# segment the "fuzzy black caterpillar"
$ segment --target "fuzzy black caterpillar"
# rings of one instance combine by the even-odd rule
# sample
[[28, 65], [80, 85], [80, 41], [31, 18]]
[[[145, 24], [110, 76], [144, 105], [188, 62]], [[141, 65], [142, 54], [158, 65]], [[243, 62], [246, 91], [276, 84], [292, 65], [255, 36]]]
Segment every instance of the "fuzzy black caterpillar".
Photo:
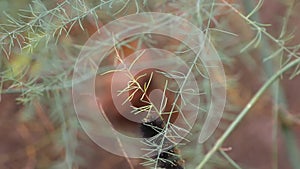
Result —
[[[178, 149], [175, 145], [172, 145], [171, 148], [164, 152], [161, 152], [159, 156], [158, 167], [166, 169], [184, 169], [183, 165], [183, 161], [180, 157], [180, 153]], [[145, 138], [149, 138], [154, 136], [158, 134], [163, 130], [164, 126], [164, 122], [159, 118], [152, 121], [147, 121], [142, 123], [140, 128], [143, 136]], [[154, 159], [157, 157], [155, 156], [154, 157], [150, 157]]]

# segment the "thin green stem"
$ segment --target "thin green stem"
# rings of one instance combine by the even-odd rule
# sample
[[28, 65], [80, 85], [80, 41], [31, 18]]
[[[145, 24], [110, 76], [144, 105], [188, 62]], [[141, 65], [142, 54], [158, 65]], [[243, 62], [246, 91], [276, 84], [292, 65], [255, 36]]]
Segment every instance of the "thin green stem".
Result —
[[[272, 159], [272, 163], [273, 169], [278, 169], [278, 146], [277, 148], [278, 142], [277, 138], [278, 134], [278, 104], [282, 103], [282, 104], [286, 105], [286, 100], [281, 86], [278, 80], [275, 80], [277, 81], [273, 83], [272, 88], [272, 99], [274, 104], [273, 109], [273, 125], [272, 138], [273, 142]], [[271, 77], [274, 71], [275, 72], [280, 67], [278, 61], [276, 59], [264, 62], [265, 59], [269, 57], [268, 51], [272, 51], [271, 47], [268, 42], [264, 36], [262, 36], [261, 41], [261, 47], [258, 52], [261, 57], [262, 58], [260, 58], [263, 64], [264, 72], [266, 72], [267, 78]], [[247, 0], [243, 0], [243, 2], [245, 9], [247, 13], [251, 13], [252, 9], [254, 6], [254, 2]], [[258, 13], [255, 13], [249, 18], [255, 21], [260, 23], [261, 21], [260, 17], [259, 17]]]
[[[273, 161], [272, 163], [273, 169], [278, 169], [278, 139], [277, 141], [278, 135], [278, 128], [279, 123], [278, 118], [279, 113], [278, 112], [280, 106], [284, 109], [288, 109], [288, 104], [282, 87], [278, 79], [277, 81], [273, 83], [272, 88], [273, 108], [273, 132], [272, 136], [273, 144]], [[297, 144], [293, 144], [294, 142], [288, 140], [293, 137], [294, 133], [287, 127], [281, 129], [282, 134], [283, 132], [283, 137], [286, 143], [289, 141], [287, 154], [289, 155], [289, 159], [291, 159], [291, 164], [295, 166], [299, 166], [299, 160], [295, 160], [293, 151], [297, 151]], [[292, 13], [294, 5], [294, 1], [292, 1], [287, 4], [287, 9], [279, 38], [280, 39], [284, 38], [287, 28], [288, 21]], [[268, 78], [269, 77], [280, 67], [280, 61], [275, 59], [271, 60], [273, 61], [267, 60], [263, 65]], [[261, 47], [259, 51], [261, 56], [263, 57], [262, 60], [267, 59], [268, 51], [272, 50], [267, 40], [262, 36], [261, 43]], [[254, 5], [252, 1], [247, 0], [243, 0], [246, 12], [250, 13]], [[256, 13], [254, 13], [251, 19], [259, 23], [261, 22], [259, 15]], [[286, 136], [291, 135], [291, 138]], [[293, 146], [294, 148], [288, 148]], [[275, 39], [270, 38], [274, 41]], [[279, 46], [283, 44], [278, 44]], [[289, 133], [290, 134], [286, 134], [286, 132]]]
[[[168, 129], [169, 127], [172, 115], [176, 107], [176, 102], [179, 100], [180, 94], [178, 94], [175, 98], [174, 100], [174, 104], [172, 105], [170, 113], [167, 119], [167, 121], [165, 125], [165, 128]], [[160, 142], [161, 144], [159, 145], [160, 147], [158, 151], [158, 153], [155, 162], [155, 169], [158, 167], [158, 163], [160, 156], [160, 155], [162, 152], [162, 147], [167, 136], [165, 131], [161, 141]], [[199, 58], [200, 56], [198, 53], [193, 61], [191, 66], [186, 75], [186, 77], [190, 77], [189, 76], [192, 72], [192, 70], [196, 64], [196, 62]], [[179, 90], [179, 93], [181, 93], [182, 93], [185, 85], [187, 81], [187, 78], [185, 78]], [[211, 12], [209, 13], [212, 13], [215, 4], [215, 0], [213, 0], [212, 3], [210, 10]], [[207, 30], [208, 29], [211, 23], [211, 19], [209, 18], [207, 26]], [[208, 33], [207, 31], [203, 39], [207, 39]], [[201, 47], [202, 50], [203, 48], [204, 43]]]
[[213, 155], [222, 145], [224, 142], [229, 136], [237, 126], [247, 114], [254, 105], [262, 95], [273, 83], [275, 81], [285, 72], [294, 66], [295, 66], [298, 64], [300, 64], [300, 58], [297, 59], [291, 62], [281, 69], [268, 80], [258, 91], [244, 108], [234, 121], [231, 124], [221, 137], [219, 138], [215, 144], [211, 149], [204, 157], [200, 164], [195, 168], [198, 169], [202, 169], [208, 161]]
[[[286, 17], [283, 24], [281, 33], [278, 39], [275, 38], [264, 29], [264, 28], [257, 24], [261, 22], [258, 14], [255, 13], [249, 18], [246, 17], [229, 4], [225, 3], [228, 7], [229, 6], [237, 13], [256, 30], [261, 32], [277, 44], [281, 49], [277, 51], [284, 51], [290, 53], [288, 54], [297, 58], [300, 56], [284, 45], [284, 41], [283, 39], [286, 34], [286, 28], [288, 20], [292, 13], [292, 9], [294, 5], [294, 1], [290, 1], [288, 5], [289, 6], [286, 13]], [[277, 142], [278, 132], [278, 108], [282, 106], [285, 110], [288, 107], [283, 90], [278, 80], [272, 84], [272, 96], [274, 104], [273, 109], [273, 119], [274, 123], [273, 132], [272, 139], [273, 137], [273, 169], [278, 169], [278, 149], [277, 145], [278, 141]], [[263, 36], [261, 39], [261, 50], [259, 50], [260, 54], [267, 62], [264, 63], [264, 68], [268, 78], [269, 77], [272, 76], [273, 72], [275, 72], [277, 68], [281, 67], [280, 65], [280, 61], [275, 59], [276, 60], [269, 61], [270, 57], [266, 57], [271, 48], [267, 40]], [[253, 6], [253, 2], [247, 0], [243, 0], [244, 6], [247, 13], [251, 13]], [[284, 132], [288, 131], [288, 129], [280, 129], [286, 142], [288, 142], [288, 138], [286, 138], [286, 134]], [[292, 152], [288, 151], [289, 158], [294, 160]], [[290, 163], [298, 163], [299, 167], [299, 160]], [[297, 147], [297, 145], [288, 145], [291, 146]], [[277, 55], [281, 53], [276, 53]], [[291, 135], [294, 133], [290, 133]]]
[[220, 152], [229, 163], [236, 169], [243, 169], [232, 159], [231, 158], [225, 151], [221, 150], [220, 151]]

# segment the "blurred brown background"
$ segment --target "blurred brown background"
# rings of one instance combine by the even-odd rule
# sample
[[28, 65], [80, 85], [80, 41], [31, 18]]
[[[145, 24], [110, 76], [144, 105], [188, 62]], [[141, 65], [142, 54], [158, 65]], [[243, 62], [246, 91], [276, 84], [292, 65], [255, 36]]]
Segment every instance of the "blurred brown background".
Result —
[[[296, 143], [297, 147], [291, 147], [296, 151], [300, 151], [300, 79], [298, 75], [290, 81], [289, 76], [293, 71], [288, 71], [280, 81], [287, 103], [274, 103], [274, 97], [270, 90], [263, 95], [226, 141], [223, 147], [229, 147], [233, 149], [227, 152], [229, 156], [243, 168], [256, 169], [269, 169], [277, 167], [281, 169], [292, 169], [291, 159], [300, 159], [300, 157], [290, 157], [291, 141]], [[60, 136], [61, 124], [55, 123], [55, 117], [50, 117], [49, 113], [50, 109], [43, 100], [36, 100], [29, 106], [33, 116], [30, 120], [24, 120], [24, 106], [15, 100], [21, 95], [15, 92], [14, 94], [1, 94], [0, 111], [0, 169], [18, 169], [49, 168], [59, 161], [64, 160], [66, 151], [63, 145], [57, 143]], [[267, 79], [267, 74], [263, 67], [264, 63], [261, 58], [261, 50], [265, 49], [262, 43], [256, 48], [251, 48], [244, 53], [232, 52], [240, 44], [250, 41], [255, 34], [247, 22], [228, 7], [219, 7], [216, 9], [225, 12], [215, 16], [215, 22], [211, 23], [210, 28], [225, 29], [239, 36], [236, 37], [222, 35], [218, 32], [212, 33], [214, 45], [218, 51], [219, 47], [228, 60], [224, 59], [224, 65], [228, 81], [227, 90], [227, 105], [225, 114], [235, 117]], [[267, 23], [271, 25], [266, 27], [268, 33], [277, 38], [280, 34], [289, 9], [290, 13], [287, 23], [287, 31], [293, 34], [293, 39], [287, 42], [286, 46], [300, 43], [300, 21], [299, 16], [300, 4], [298, 0], [265, 0], [260, 10], [255, 13], [262, 23]], [[72, 168], [101, 169], [114, 169], [145, 168], [140, 165], [141, 159], [128, 159], [116, 156], [100, 148], [88, 138], [80, 127], [75, 134], [78, 141], [75, 154], [80, 157], [78, 161], [80, 165], [76, 165]], [[169, 12], [175, 14], [192, 12], [187, 9], [180, 8], [180, 4], [189, 4], [184, 7], [192, 6], [196, 1], [157, 1], [151, 1], [145, 6], [140, 7], [146, 11], [156, 11]], [[98, 29], [88, 16], [81, 21], [86, 31], [82, 31], [78, 23], [73, 27], [69, 38], [74, 43], [82, 43]], [[116, 110], [108, 109], [112, 103], [109, 95], [105, 101], [105, 108], [116, 127], [125, 130], [138, 131], [137, 125], [130, 123], [120, 116]], [[111, 82], [109, 75], [98, 79], [96, 90], [108, 90]], [[246, 13], [248, 9], [245, 1], [230, 1], [240, 12]], [[114, 19], [107, 14], [100, 13], [100, 26]], [[133, 0], [128, 6], [127, 13], [135, 13], [135, 8]], [[228, 163], [216, 165], [210, 168], [232, 168]], [[265, 41], [275, 52], [276, 46], [273, 42], [265, 37]], [[23, 3], [15, 1], [15, 9], [22, 8]], [[125, 55], [129, 55], [134, 50], [124, 47]], [[232, 121], [223, 118], [222, 123], [226, 126]], [[10, 82], [4, 82], [2, 89], [10, 87]], [[169, 44], [175, 42], [164, 40], [160, 45]], [[278, 118], [274, 118], [274, 111], [280, 112]], [[279, 57], [271, 61], [276, 65]], [[9, 9], [10, 4], [1, 1]], [[67, 91], [62, 93], [70, 96], [71, 92]], [[219, 129], [219, 135], [226, 129]], [[259, 1], [251, 1], [253, 6]], [[63, 165], [55, 167], [60, 168], [67, 167]], [[129, 45], [136, 46], [135, 41]], [[290, 136], [290, 132], [294, 137], [294, 141]], [[277, 131], [277, 136], [274, 136], [274, 131]], [[78, 157], [73, 157], [75, 162]], [[223, 3], [221, 0], [215, 3]], [[2, 9], [6, 9], [3, 4]]]

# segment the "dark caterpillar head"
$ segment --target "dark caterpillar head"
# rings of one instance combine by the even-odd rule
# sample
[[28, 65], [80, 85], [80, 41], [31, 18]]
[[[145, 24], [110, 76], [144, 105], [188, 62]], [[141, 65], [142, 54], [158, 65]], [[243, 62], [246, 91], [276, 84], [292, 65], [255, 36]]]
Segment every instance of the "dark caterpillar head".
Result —
[[152, 121], [149, 121], [143, 122], [140, 128], [143, 136], [144, 138], [148, 138], [152, 137], [156, 135], [162, 131], [164, 126], [164, 122], [160, 119], [159, 118]]

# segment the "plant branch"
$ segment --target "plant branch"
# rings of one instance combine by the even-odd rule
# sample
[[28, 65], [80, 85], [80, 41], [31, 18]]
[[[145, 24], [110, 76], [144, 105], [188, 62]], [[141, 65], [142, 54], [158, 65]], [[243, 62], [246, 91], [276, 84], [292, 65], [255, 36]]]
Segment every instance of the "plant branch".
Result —
[[256, 21], [252, 20], [245, 16], [239, 11], [231, 4], [226, 1], [227, 0], [222, 0], [223, 3], [229, 7], [235, 12], [242, 18], [250, 25], [256, 30], [257, 30], [259, 34], [262, 33], [277, 44], [282, 50], [286, 52], [291, 56], [296, 57], [294, 58], [299, 58], [299, 55], [298, 55], [290, 49], [284, 45], [283, 40], [277, 39], [269, 33], [266, 30], [263, 26], [265, 24], [257, 23]]
[[254, 105], [262, 95], [273, 83], [275, 81], [285, 72], [294, 66], [295, 66], [300, 63], [300, 58], [297, 59], [291, 62], [281, 69], [268, 80], [258, 91], [244, 108], [234, 121], [231, 124], [221, 137], [219, 138], [215, 144], [211, 149], [204, 157], [200, 164], [196, 167], [196, 169], [200, 169], [204, 167], [204, 166], [213, 155], [222, 145], [224, 142], [229, 136], [237, 126], [247, 114]]
[[243, 169], [232, 159], [231, 158], [224, 150], [220, 150], [220, 152], [229, 163], [236, 169]]

